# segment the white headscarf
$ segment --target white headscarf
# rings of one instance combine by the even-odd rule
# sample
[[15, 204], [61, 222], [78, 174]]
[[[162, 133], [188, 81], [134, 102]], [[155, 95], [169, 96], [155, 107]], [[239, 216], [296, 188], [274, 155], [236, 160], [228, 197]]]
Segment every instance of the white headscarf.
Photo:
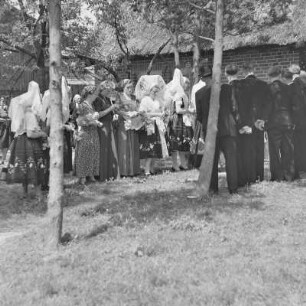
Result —
[[12, 119], [11, 128], [12, 132], [16, 133], [17, 131], [24, 130], [26, 125], [25, 118], [26, 109], [28, 113], [30, 107], [32, 113], [39, 117], [42, 110], [42, 106], [41, 97], [39, 86], [35, 81], [31, 81], [28, 86], [28, 91], [25, 93], [12, 99], [10, 105], [8, 113], [9, 117]]
[[159, 88], [159, 92], [157, 93], [156, 98], [159, 102], [163, 103], [165, 90], [166, 89], [166, 85], [161, 75], [144, 75], [142, 76], [141, 76], [137, 83], [135, 88], [135, 92], [136, 98], [140, 101], [143, 97], [148, 96], [149, 96], [150, 92], [150, 91], [153, 87], [157, 87]]
[[172, 96], [172, 99], [175, 101], [183, 99], [185, 103], [186, 102], [188, 101], [188, 98], [184, 90], [184, 85], [185, 81], [182, 73], [180, 69], [176, 68], [174, 71], [173, 77], [172, 81], [167, 84], [167, 88]]
[[[62, 105], [63, 123], [65, 123], [68, 121], [70, 113], [69, 109], [70, 101], [69, 91], [69, 87], [66, 80], [64, 76], [62, 76], [61, 88], [62, 94]], [[51, 111], [50, 106], [51, 108], [51, 101], [50, 90], [46, 90], [44, 94], [42, 101], [42, 107], [40, 115], [42, 121], [45, 121], [47, 118], [47, 125], [50, 126]]]

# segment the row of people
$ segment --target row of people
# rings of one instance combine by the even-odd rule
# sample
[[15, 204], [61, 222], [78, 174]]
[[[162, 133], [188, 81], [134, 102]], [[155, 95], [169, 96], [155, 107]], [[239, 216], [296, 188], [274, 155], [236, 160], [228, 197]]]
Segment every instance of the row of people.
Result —
[[[291, 181], [299, 177], [301, 171], [306, 171], [306, 78], [297, 65], [293, 65], [288, 69], [283, 70], [280, 66], [273, 66], [268, 70], [269, 84], [261, 80], [254, 75], [254, 67], [249, 64], [244, 64], [242, 72], [244, 78], [238, 79], [238, 69], [236, 65], [227, 65], [224, 72], [229, 83], [221, 86], [219, 115], [215, 157], [210, 188], [214, 192], [218, 191], [218, 162], [220, 151], [224, 152], [229, 193], [236, 193], [238, 188], [264, 179], [264, 133], [267, 131], [269, 146], [271, 181]], [[197, 121], [202, 125], [204, 135], [206, 135], [211, 86], [206, 86], [196, 92]]]
[[[178, 69], [173, 80], [167, 87], [161, 76], [145, 76], [140, 79], [136, 87], [135, 97], [133, 83], [129, 80], [122, 81], [120, 94], [116, 93], [114, 84], [108, 81], [102, 82], [98, 87], [90, 86], [85, 87], [81, 95], [74, 97], [71, 104], [70, 92], [64, 77], [62, 83], [63, 114], [64, 126], [64, 166], [65, 172], [70, 172], [73, 167], [76, 175], [83, 185], [87, 180], [93, 181], [97, 179], [102, 181], [119, 178], [119, 176], [134, 176], [140, 174], [140, 159], [145, 159], [145, 174], [150, 176], [154, 171], [154, 159], [170, 156], [168, 152], [189, 151], [188, 141], [192, 136], [191, 124], [192, 119], [187, 120], [192, 113], [187, 112], [189, 102], [184, 87], [187, 82]], [[11, 121], [11, 130], [14, 135], [6, 160], [7, 181], [22, 183], [26, 194], [28, 184], [48, 186], [49, 160], [48, 138], [50, 131], [51, 112], [50, 107], [50, 94], [47, 90], [42, 98], [38, 84], [32, 81], [26, 93], [11, 100], [10, 106], [7, 114]], [[75, 142], [75, 154], [74, 167], [72, 165], [72, 142]], [[177, 160], [175, 166], [179, 169]]]
[[[119, 176], [135, 176], [140, 174], [140, 159], [144, 160], [145, 175], [154, 174], [154, 163], [157, 158], [164, 158], [169, 156], [169, 152], [175, 157], [173, 162], [174, 170], [187, 169], [188, 165], [185, 152], [189, 152], [189, 141], [192, 137], [192, 119], [185, 120], [191, 113], [187, 112], [189, 102], [184, 87], [189, 82], [184, 79], [180, 70], [176, 70], [172, 82], [167, 86], [161, 76], [142, 76], [135, 87], [135, 95], [132, 81], [127, 79], [120, 83], [121, 93], [116, 95], [115, 86], [112, 82], [103, 82], [97, 88], [91, 87], [85, 87], [78, 103], [77, 111], [78, 139], [76, 143], [76, 156], [75, 160], [76, 174], [83, 184], [88, 176], [91, 181], [98, 176], [103, 179], [115, 179]], [[97, 145], [95, 138], [96, 130], [100, 138], [100, 156], [97, 156], [95, 145]], [[95, 120], [89, 121], [83, 119], [90, 115], [102, 125], [97, 125]], [[97, 168], [93, 164], [97, 162], [100, 157], [100, 169], [98, 175]], [[180, 155], [181, 165], [178, 162], [178, 155]]]

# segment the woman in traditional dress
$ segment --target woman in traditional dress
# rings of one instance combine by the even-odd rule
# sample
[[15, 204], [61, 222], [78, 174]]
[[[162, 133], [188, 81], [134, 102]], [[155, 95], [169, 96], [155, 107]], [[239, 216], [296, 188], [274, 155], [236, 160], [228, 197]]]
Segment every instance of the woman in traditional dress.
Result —
[[100, 89], [93, 86], [86, 86], [82, 92], [82, 100], [78, 108], [79, 115], [77, 119], [78, 127], [78, 132], [76, 144], [75, 161], [75, 165], [76, 175], [79, 179], [80, 184], [85, 185], [87, 177], [90, 182], [95, 182], [95, 176], [99, 176], [100, 148], [99, 136], [97, 127], [101, 126], [100, 122], [96, 120], [98, 116], [92, 105], [99, 93]]
[[27, 194], [29, 184], [33, 184], [36, 188], [37, 195], [40, 196], [40, 185], [45, 184], [47, 173], [47, 162], [43, 150], [43, 141], [47, 138], [47, 134], [43, 132], [39, 124], [40, 119], [39, 117], [42, 107], [39, 86], [35, 81], [30, 81], [28, 88], [28, 92], [11, 100], [9, 111], [9, 115], [12, 121], [11, 129], [15, 134], [7, 154], [7, 183], [22, 183], [25, 197]]
[[179, 69], [175, 69], [173, 79], [168, 85], [169, 89], [173, 96], [172, 102], [171, 117], [169, 124], [169, 134], [170, 148], [172, 159], [173, 166], [172, 171], [188, 170], [188, 159], [187, 157], [190, 153], [190, 143], [192, 139], [193, 135], [192, 122], [193, 124], [193, 116], [189, 110], [189, 101], [188, 97], [186, 93], [190, 84], [188, 79], [183, 77], [182, 73]]
[[140, 158], [145, 160], [145, 175], [148, 176], [155, 173], [154, 170], [155, 159], [160, 158], [166, 158], [168, 154], [165, 138], [166, 127], [163, 121], [164, 111], [163, 104], [160, 93], [163, 90], [164, 82], [161, 76], [153, 76], [144, 76], [140, 78], [136, 86], [136, 96], [140, 101], [139, 112], [144, 116], [144, 127], [139, 131], [140, 153]]
[[132, 81], [128, 79], [124, 79], [126, 80], [121, 81], [120, 86], [123, 90], [118, 103], [119, 107], [118, 114], [119, 112], [118, 125], [116, 131], [116, 142], [117, 146], [120, 175], [124, 177], [127, 176], [137, 176], [140, 172], [139, 145], [139, 141], [138, 132], [131, 126], [127, 126], [130, 119], [137, 116], [138, 106], [135, 96], [133, 96], [134, 88]]
[[114, 83], [110, 81], [103, 81], [100, 85], [100, 94], [96, 99], [93, 104], [95, 111], [99, 113], [99, 121], [103, 124], [99, 131], [100, 149], [100, 153], [99, 180], [103, 182], [103, 181], [116, 179], [120, 178], [119, 169], [117, 150], [115, 141], [113, 125], [113, 121], [114, 111], [118, 109], [118, 105], [114, 103], [114, 99], [112, 95], [114, 91], [115, 87]]

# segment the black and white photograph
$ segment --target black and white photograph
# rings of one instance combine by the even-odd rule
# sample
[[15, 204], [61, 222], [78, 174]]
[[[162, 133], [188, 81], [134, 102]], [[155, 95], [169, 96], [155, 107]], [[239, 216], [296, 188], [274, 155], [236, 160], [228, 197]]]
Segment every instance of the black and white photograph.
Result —
[[0, 0], [0, 306], [230, 306], [306, 306], [306, 0]]

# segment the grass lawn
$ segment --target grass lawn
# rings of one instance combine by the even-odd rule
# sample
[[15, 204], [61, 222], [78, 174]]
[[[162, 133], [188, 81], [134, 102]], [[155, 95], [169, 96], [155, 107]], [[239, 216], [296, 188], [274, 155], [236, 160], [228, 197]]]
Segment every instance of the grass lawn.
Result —
[[[196, 179], [196, 171], [167, 173], [146, 179], [125, 179], [121, 181], [90, 185], [82, 190], [73, 185], [66, 189], [63, 233], [70, 233], [74, 239], [54, 253], [46, 253], [41, 242], [46, 204], [38, 205], [33, 198], [23, 202], [17, 197], [21, 191], [21, 186], [8, 186], [0, 182], [0, 305], [203, 305], [306, 305], [306, 180], [292, 183], [261, 183], [240, 191], [239, 196], [229, 196], [225, 187], [221, 188], [220, 194], [205, 202], [187, 198], [194, 188], [190, 179]], [[221, 182], [224, 186], [224, 177]]]

